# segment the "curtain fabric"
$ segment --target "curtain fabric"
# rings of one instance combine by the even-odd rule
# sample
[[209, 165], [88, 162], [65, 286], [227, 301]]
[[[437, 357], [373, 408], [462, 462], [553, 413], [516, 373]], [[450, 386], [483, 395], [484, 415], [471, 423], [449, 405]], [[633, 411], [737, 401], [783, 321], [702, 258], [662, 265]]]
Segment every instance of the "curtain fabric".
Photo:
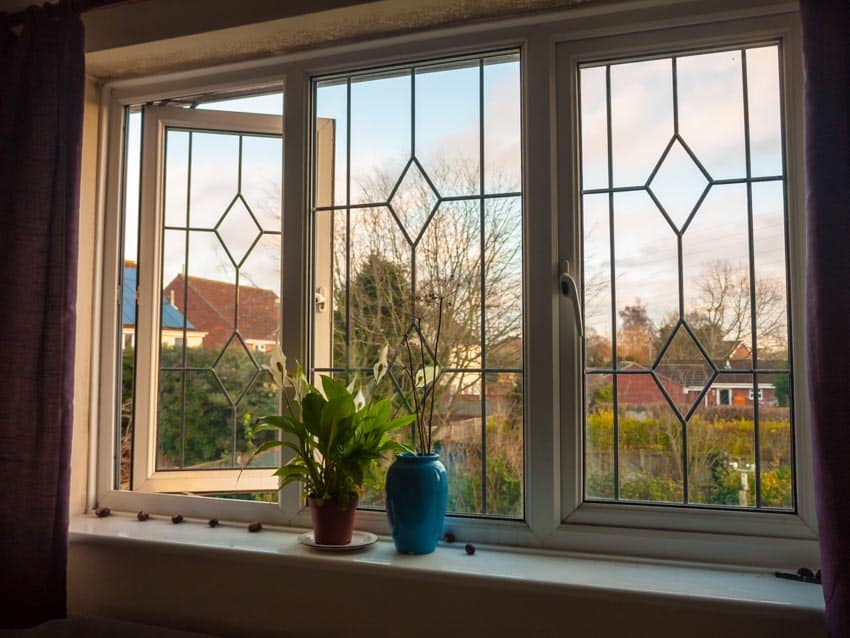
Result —
[[808, 245], [808, 359], [816, 493], [827, 625], [831, 636], [850, 636], [850, 474], [847, 469], [850, 458], [850, 353], [847, 340], [850, 329], [850, 164], [850, 2], [846, 0], [802, 0], [800, 4], [803, 35], [805, 86], [805, 114]]
[[29, 8], [18, 26], [0, 13], [0, 627], [24, 627], [65, 615], [70, 453], [72, 421], [78, 213], [84, 84], [83, 29], [81, 19], [63, 4], [57, 7]]

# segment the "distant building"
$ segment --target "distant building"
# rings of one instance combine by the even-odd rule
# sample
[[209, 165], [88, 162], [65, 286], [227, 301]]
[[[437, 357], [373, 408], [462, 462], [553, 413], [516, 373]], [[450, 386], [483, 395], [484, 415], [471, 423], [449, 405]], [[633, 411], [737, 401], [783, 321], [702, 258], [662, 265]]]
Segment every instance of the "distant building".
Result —
[[186, 315], [193, 325], [205, 332], [204, 347], [223, 348], [236, 332], [250, 350], [260, 352], [268, 352], [278, 342], [280, 318], [280, 299], [274, 291], [243, 285], [236, 286], [232, 283], [196, 277], [184, 278], [181, 273], [164, 288], [164, 294], [175, 308]]
[[[723, 406], [738, 407], [750, 406], [755, 403], [753, 373], [732, 371], [752, 366], [751, 361], [737, 360], [735, 367], [723, 365], [720, 372], [702, 398], [702, 404], [707, 407]], [[686, 404], [692, 404], [698, 398], [704, 387], [706, 368], [700, 364], [678, 363], [667, 366], [661, 366], [655, 371], [659, 383], [674, 402], [685, 394]], [[618, 376], [618, 405], [622, 407], [646, 407], [667, 402], [650, 374], [623, 374]], [[767, 382], [760, 382], [758, 390], [758, 401], [760, 405], [772, 406], [777, 404], [775, 384]], [[644, 371], [649, 372], [648, 368], [636, 363], [629, 363], [622, 366], [621, 370], [639, 372]], [[610, 381], [610, 376], [606, 377]]]
[[[176, 347], [182, 345], [185, 338], [187, 346], [191, 348], [202, 346], [207, 332], [197, 329], [192, 323], [187, 321], [184, 328], [184, 317], [180, 310], [163, 297], [161, 305], [161, 321], [160, 330], [161, 344], [166, 347]], [[135, 348], [137, 270], [135, 261], [125, 261], [123, 275], [122, 318], [122, 348]]]

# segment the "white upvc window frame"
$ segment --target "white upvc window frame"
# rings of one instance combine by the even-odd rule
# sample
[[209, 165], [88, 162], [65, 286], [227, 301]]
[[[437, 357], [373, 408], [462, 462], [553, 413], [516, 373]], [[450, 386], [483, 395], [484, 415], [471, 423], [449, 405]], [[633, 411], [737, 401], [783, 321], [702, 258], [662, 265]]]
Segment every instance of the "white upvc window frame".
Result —
[[[619, 539], [625, 530], [664, 530], [718, 535], [758, 553], [761, 549], [747, 537], [770, 537], [781, 544], [787, 540], [788, 551], [793, 553], [817, 539], [809, 436], [804, 333], [805, 285], [805, 211], [802, 154], [802, 76], [798, 22], [793, 15], [777, 15], [623, 35], [607, 34], [559, 45], [557, 103], [565, 108], [559, 114], [559, 217], [562, 223], [559, 230], [565, 257], [574, 266], [573, 274], [577, 280], [581, 278], [580, 199], [578, 160], [577, 72], [580, 64], [604, 60], [637, 58], [708, 49], [779, 42], [783, 109], [785, 115], [788, 207], [790, 318], [793, 331], [790, 336], [794, 362], [794, 428], [796, 512], [783, 513], [768, 511], [726, 511], [716, 508], [584, 502], [582, 492], [583, 434], [581, 349], [570, 322], [562, 322], [560, 333], [565, 354], [562, 363], [561, 407], [563, 416], [562, 471], [564, 489], [561, 505], [564, 517], [561, 529], [566, 535], [585, 526], [597, 526], [601, 533]], [[621, 541], [628, 545], [638, 545], [634, 533]]]
[[[659, 0], [645, 3], [581, 8], [555, 14], [466, 26], [209, 69], [109, 83], [103, 89], [98, 238], [100, 271], [94, 283], [101, 337], [93, 352], [92, 399], [97, 408], [92, 424], [90, 502], [116, 509], [247, 521], [260, 519], [271, 524], [310, 527], [310, 516], [295, 484], [283, 489], [276, 504], [114, 490], [114, 460], [118, 339], [121, 186], [124, 107], [171, 97], [284, 86], [285, 97], [283, 183], [283, 262], [282, 299], [288, 310], [281, 343], [289, 356], [307, 361], [309, 328], [313, 307], [310, 224], [308, 219], [311, 164], [311, 79], [316, 76], [373, 67], [514, 48], [520, 51], [522, 80], [525, 327], [525, 519], [513, 521], [450, 516], [445, 523], [459, 538], [508, 545], [741, 564], [794, 566], [817, 563], [806, 396], [803, 306], [792, 302], [794, 331], [797, 480], [797, 512], [792, 514], [711, 510], [583, 502], [579, 351], [571, 307], [558, 296], [557, 275], [561, 257], [578, 264], [574, 116], [574, 82], [566, 81], [579, 58], [599, 46], [600, 38], [616, 37], [616, 50], [606, 50], [605, 57], [655, 51], [667, 37], [690, 38], [688, 48], [780, 39], [796, 55], [785, 68], [788, 180], [790, 196], [792, 301], [800, 300], [804, 292], [801, 69], [798, 19], [795, 5], [758, 1], [749, 4]], [[362, 511], [357, 514], [357, 528], [387, 533], [389, 529], [384, 512]]]
[[[242, 134], [283, 135], [283, 122], [281, 116], [180, 108], [171, 106], [146, 106], [143, 111], [142, 168], [140, 210], [140, 218], [147, 221], [139, 226], [139, 267], [137, 292], [137, 326], [138, 334], [135, 373], [135, 397], [158, 397], [160, 335], [162, 263], [164, 212], [165, 154], [166, 137], [169, 129], [198, 130], [205, 132], [236, 132]], [[157, 410], [153, 401], [137, 401], [134, 406], [133, 489], [144, 492], [249, 491], [276, 490], [278, 481], [271, 469], [182, 470], [157, 470]]]

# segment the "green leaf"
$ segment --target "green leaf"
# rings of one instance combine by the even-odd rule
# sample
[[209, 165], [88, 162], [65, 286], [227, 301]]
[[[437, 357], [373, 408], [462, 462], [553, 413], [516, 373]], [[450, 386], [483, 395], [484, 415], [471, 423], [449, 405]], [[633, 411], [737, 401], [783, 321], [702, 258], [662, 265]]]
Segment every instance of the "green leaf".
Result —
[[284, 442], [277, 440], [271, 440], [263, 443], [253, 452], [251, 456], [251, 461], [255, 457], [261, 454], [270, 449], [276, 448], [282, 446]]
[[328, 401], [322, 409], [321, 419], [320, 452], [327, 457], [335, 444], [340, 427], [343, 421], [351, 418], [355, 411], [354, 401], [347, 392], [343, 395], [335, 398]]
[[322, 387], [326, 397], [330, 401], [342, 397], [351, 395], [344, 384], [328, 376], [324, 375], [321, 378]]
[[302, 477], [306, 476], [306, 469], [297, 465], [290, 464], [281, 467], [273, 474], [282, 478], [292, 477], [295, 476]]
[[302, 402], [302, 421], [307, 431], [316, 436], [320, 436], [321, 420], [322, 410], [327, 402], [320, 394], [311, 392], [305, 396]]
[[254, 433], [268, 431], [277, 433], [281, 431], [290, 432], [289, 425], [274, 425], [266, 423], [262, 423], [253, 429]]
[[414, 422], [416, 418], [416, 416], [412, 414], [408, 414], [397, 417], [389, 421], [387, 425], [386, 432], [390, 432], [396, 430], [400, 428], [408, 425]]

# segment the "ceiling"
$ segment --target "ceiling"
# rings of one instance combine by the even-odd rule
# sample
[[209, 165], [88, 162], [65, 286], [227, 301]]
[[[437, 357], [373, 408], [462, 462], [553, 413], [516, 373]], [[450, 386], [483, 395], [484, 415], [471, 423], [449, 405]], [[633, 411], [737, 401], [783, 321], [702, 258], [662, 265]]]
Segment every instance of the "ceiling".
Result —
[[[226, 63], [379, 37], [443, 27], [487, 19], [529, 14], [615, 0], [288, 0], [284, 2], [256, 0], [117, 0], [113, 4], [88, 10], [82, 14], [86, 32], [86, 61], [88, 74], [104, 79], [125, 78]], [[31, 4], [33, 0], [0, 0], [0, 11], [16, 12]]]

